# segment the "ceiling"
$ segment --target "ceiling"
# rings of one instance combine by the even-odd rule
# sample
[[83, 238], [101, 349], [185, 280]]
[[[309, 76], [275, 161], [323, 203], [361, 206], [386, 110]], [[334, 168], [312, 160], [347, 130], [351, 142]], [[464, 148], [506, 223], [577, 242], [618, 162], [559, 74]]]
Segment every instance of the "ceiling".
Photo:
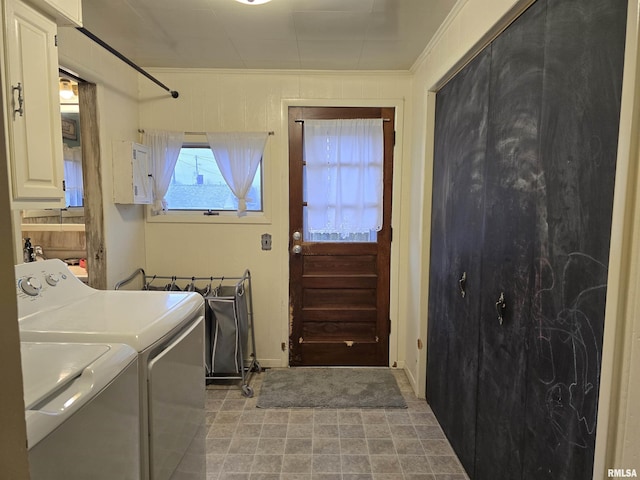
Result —
[[262, 69], [367, 70], [410, 70], [457, 0], [274, 0], [264, 5], [246, 5], [229, 0], [83, 0], [83, 27], [142, 67]]

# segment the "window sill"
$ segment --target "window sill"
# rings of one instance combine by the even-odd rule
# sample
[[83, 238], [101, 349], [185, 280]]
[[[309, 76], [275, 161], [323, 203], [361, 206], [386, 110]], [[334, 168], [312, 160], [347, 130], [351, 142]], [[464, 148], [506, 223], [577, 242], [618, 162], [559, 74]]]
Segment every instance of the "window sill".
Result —
[[204, 215], [202, 211], [194, 212], [182, 212], [170, 211], [165, 214], [157, 215], [151, 215], [150, 207], [146, 209], [146, 221], [150, 223], [183, 223], [206, 224], [232, 224], [236, 225], [247, 224], [271, 224], [271, 218], [264, 212], [248, 212], [246, 216], [238, 217], [236, 212], [222, 212], [218, 215]]

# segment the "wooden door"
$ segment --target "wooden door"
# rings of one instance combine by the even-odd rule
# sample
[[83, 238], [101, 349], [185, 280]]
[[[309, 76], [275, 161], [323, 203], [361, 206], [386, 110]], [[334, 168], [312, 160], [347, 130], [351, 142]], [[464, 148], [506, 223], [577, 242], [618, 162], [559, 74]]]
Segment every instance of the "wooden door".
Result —
[[466, 471], [473, 478], [475, 459], [476, 416], [478, 361], [479, 310], [482, 286], [481, 279], [481, 258], [483, 238], [483, 211], [486, 156], [489, 75], [490, 71], [490, 48], [479, 55], [437, 94], [431, 234], [431, 248], [427, 366], [427, 400]]
[[528, 375], [523, 480], [590, 479], [593, 474], [599, 385], [607, 286], [608, 266], [624, 56], [626, 11], [627, 1], [565, 0], [561, 2], [548, 2], [546, 20], [546, 39], [541, 126], [541, 160], [544, 171], [544, 188], [540, 188], [539, 211], [545, 213], [546, 227], [535, 232], [541, 254], [536, 263], [537, 290], [533, 307], [527, 352]]
[[[592, 478], [612, 211], [625, 37], [626, 1], [568, 0], [561, 2], [538, 0], [488, 47], [491, 59], [484, 187], [482, 251], [477, 385], [469, 381], [470, 389], [476, 389], [475, 427], [475, 463], [469, 471], [466, 450], [458, 454], [472, 479], [566, 480]], [[468, 234], [456, 228], [437, 201], [452, 195], [471, 197], [471, 189], [455, 184], [461, 174], [444, 175], [435, 164], [434, 181], [446, 183], [434, 186], [434, 199], [427, 394], [447, 435], [456, 449], [456, 415], [467, 417], [454, 397], [459, 379], [440, 370], [450, 371], [456, 356], [469, 358], [460, 343], [450, 340], [451, 331], [462, 338], [465, 334], [457, 325], [468, 313], [449, 299], [447, 269], [455, 270], [456, 247], [465, 240], [449, 238]], [[482, 125], [472, 114], [458, 116], [450, 125], [436, 125], [436, 162], [442, 142], [451, 149], [455, 141], [439, 138], [438, 132], [459, 129], [472, 139]], [[475, 101], [471, 89], [459, 93], [461, 103]], [[475, 68], [476, 59], [458, 75], [467, 75]], [[458, 207], [473, 208], [459, 199]], [[466, 296], [471, 296], [473, 286], [469, 283]], [[464, 219], [466, 214], [458, 212], [453, 216]], [[440, 317], [446, 318], [447, 326], [441, 326]]]
[[[289, 148], [290, 168], [289, 172], [290, 220], [289, 245], [290, 257], [290, 366], [335, 365], [388, 366], [390, 321], [389, 317], [392, 175], [395, 113], [393, 108], [307, 107], [289, 107]], [[382, 117], [384, 137], [383, 223], [375, 241], [363, 242], [315, 242], [305, 237], [304, 219], [306, 206], [304, 183], [305, 168], [303, 155], [304, 119], [345, 119]]]
[[520, 478], [522, 472], [526, 399], [527, 366], [526, 341], [535, 286], [534, 275], [534, 261], [537, 256], [535, 234], [538, 227], [537, 206], [540, 173], [539, 132], [542, 91], [542, 71], [544, 56], [544, 24], [546, 9], [545, 2], [536, 2], [491, 44], [491, 77], [489, 91], [489, 118], [487, 144], [487, 165], [485, 187], [485, 232], [482, 273], [483, 295], [481, 302], [477, 422], [475, 479], [510, 480]]

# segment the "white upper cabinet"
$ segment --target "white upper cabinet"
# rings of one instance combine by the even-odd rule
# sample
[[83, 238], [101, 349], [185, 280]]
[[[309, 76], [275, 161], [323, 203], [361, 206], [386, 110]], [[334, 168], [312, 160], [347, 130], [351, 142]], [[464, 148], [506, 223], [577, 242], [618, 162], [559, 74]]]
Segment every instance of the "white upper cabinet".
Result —
[[73, 26], [82, 27], [82, 4], [81, 0], [26, 0], [40, 10], [51, 16], [59, 26]]
[[150, 152], [148, 146], [128, 141], [114, 142], [113, 147], [114, 202], [121, 204], [151, 204], [153, 200], [153, 180], [152, 176]]
[[5, 0], [5, 61], [3, 78], [6, 103], [5, 111], [8, 134], [8, 152], [11, 175], [11, 183], [14, 206], [19, 207], [26, 205], [44, 207], [64, 207], [62, 140], [58, 85], [58, 59], [56, 43], [57, 26], [45, 16], [18, 0]]

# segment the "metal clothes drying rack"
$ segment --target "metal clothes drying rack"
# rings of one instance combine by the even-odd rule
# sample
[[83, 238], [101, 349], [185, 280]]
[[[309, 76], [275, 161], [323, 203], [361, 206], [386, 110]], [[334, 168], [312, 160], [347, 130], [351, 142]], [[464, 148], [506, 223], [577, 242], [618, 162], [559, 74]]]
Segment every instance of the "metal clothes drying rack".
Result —
[[[231, 277], [225, 276], [195, 277], [148, 275], [143, 268], [138, 268], [129, 277], [116, 283], [115, 291], [141, 277], [143, 284], [142, 290], [182, 291], [199, 292], [205, 299], [205, 379], [208, 383], [217, 380], [241, 380], [242, 393], [247, 397], [252, 397], [254, 392], [248, 383], [253, 374], [262, 370], [256, 356], [253, 304], [252, 300], [251, 275], [248, 269], [239, 277]], [[248, 346], [252, 353], [245, 357]], [[157, 280], [158, 284], [152, 285]]]

